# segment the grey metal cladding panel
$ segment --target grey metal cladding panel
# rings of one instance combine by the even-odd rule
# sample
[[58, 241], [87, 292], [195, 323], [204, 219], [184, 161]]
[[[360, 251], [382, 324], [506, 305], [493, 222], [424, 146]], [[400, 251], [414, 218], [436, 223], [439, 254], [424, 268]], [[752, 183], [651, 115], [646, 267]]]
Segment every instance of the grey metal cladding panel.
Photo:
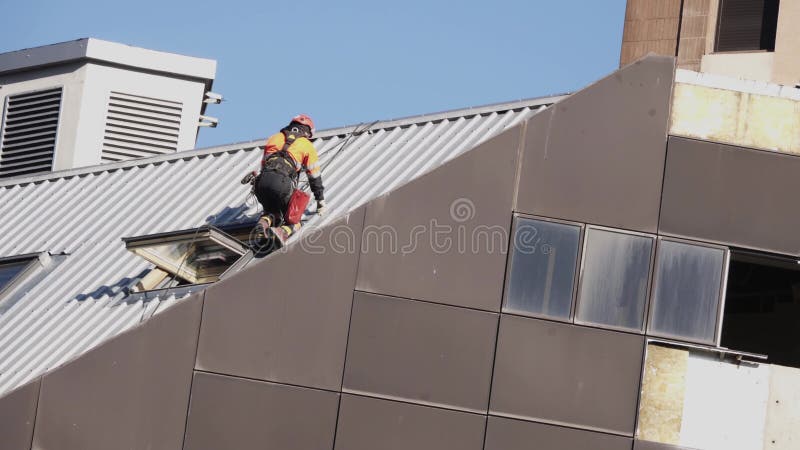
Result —
[[756, 150], [671, 136], [669, 140], [660, 229], [662, 233], [793, 255], [800, 255], [800, 211], [797, 207], [797, 194], [800, 190], [800, 159], [796, 156]]
[[330, 450], [333, 445], [339, 399], [339, 394], [331, 392], [244, 379], [200, 372], [196, 372], [192, 388], [192, 399], [189, 416], [184, 450], [258, 449], [305, 450]]
[[118, 336], [43, 377], [34, 435], [33, 448], [39, 449], [82, 450], [124, 448], [176, 449], [181, 447], [184, 432], [202, 305], [202, 293], [193, 295], [154, 317], [141, 326]]
[[41, 379], [37, 379], [7, 394], [0, 398], [0, 447], [15, 450], [20, 449], [30, 449], [31, 445], [38, 397]]
[[342, 394], [337, 430], [335, 450], [482, 450], [486, 416], [437, 408], [346, 394]]
[[634, 443], [633, 450], [696, 450], [691, 448], [660, 443], [639, 440], [635, 440]]
[[[364, 246], [359, 267], [357, 289], [364, 291], [499, 312], [507, 248], [507, 238], [510, 228], [516, 161], [522, 127], [517, 126], [504, 132], [431, 172], [396, 190], [369, 203], [365, 219]], [[386, 232], [396, 237], [395, 251], [389, 246]], [[501, 236], [487, 244], [486, 235]], [[382, 249], [379, 243], [378, 235], [385, 245]]]
[[516, 206], [517, 211], [545, 216], [655, 233], [657, 227], [672, 85], [674, 76], [674, 58], [650, 55], [624, 68], [550, 107], [552, 113], [535, 115], [529, 121]]
[[507, 315], [503, 314], [501, 318], [491, 397], [490, 413], [567, 424], [629, 435], [633, 435], [644, 343], [643, 336]]
[[[196, 367], [201, 370], [338, 391], [341, 383], [358, 256], [358, 251], [365, 209], [360, 208], [347, 216], [325, 227], [306, 246], [298, 242], [288, 247], [286, 253], [273, 254], [245, 270], [210, 287], [207, 292], [200, 337]], [[330, 245], [333, 235], [342, 240], [353, 239], [354, 249], [338, 249]]]
[[581, 450], [585, 449], [598, 450], [631, 450], [632, 442], [631, 438], [532, 422], [490, 416], [487, 428], [485, 450], [530, 450], [535, 442], [535, 450]]
[[498, 314], [364, 293], [355, 292], [344, 381], [344, 389], [402, 398], [412, 401], [440, 404], [483, 412], [487, 411]]

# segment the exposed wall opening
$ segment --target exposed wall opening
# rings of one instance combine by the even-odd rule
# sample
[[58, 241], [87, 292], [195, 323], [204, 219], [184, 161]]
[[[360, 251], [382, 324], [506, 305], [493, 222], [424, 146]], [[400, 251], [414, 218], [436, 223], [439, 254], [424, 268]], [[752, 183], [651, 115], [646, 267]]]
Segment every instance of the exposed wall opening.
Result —
[[780, 0], [721, 0], [720, 4], [715, 51], [719, 52], [738, 51], [774, 51], [775, 44]]
[[739, 251], [731, 253], [731, 258], [721, 340], [721, 345], [733, 349], [768, 355], [768, 363], [794, 367], [800, 367], [800, 265], [796, 259]]

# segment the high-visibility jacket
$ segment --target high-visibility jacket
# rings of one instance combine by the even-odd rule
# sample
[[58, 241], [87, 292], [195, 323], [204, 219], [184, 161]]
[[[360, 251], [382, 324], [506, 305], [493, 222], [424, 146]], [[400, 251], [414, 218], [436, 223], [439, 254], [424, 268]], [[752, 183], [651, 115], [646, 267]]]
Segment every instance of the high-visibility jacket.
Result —
[[[286, 150], [293, 160], [297, 174], [298, 173], [305, 170], [309, 180], [317, 178], [321, 175], [318, 155], [314, 146], [308, 138], [298, 136]], [[262, 162], [262, 167], [269, 155], [276, 153], [282, 150], [286, 142], [286, 137], [283, 132], [278, 132], [268, 138], [264, 151]]]

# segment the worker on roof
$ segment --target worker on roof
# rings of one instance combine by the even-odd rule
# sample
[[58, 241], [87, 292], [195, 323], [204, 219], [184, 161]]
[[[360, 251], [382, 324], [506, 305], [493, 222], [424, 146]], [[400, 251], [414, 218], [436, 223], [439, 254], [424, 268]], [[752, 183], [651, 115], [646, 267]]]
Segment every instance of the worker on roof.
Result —
[[300, 228], [300, 218], [305, 210], [310, 196], [297, 188], [300, 171], [305, 172], [311, 190], [317, 203], [316, 213], [321, 216], [325, 210], [324, 189], [316, 149], [310, 140], [314, 132], [314, 123], [309, 116], [301, 114], [292, 118], [290, 123], [277, 133], [269, 137], [264, 148], [260, 174], [252, 181], [256, 197], [263, 207], [263, 214], [259, 222], [267, 237], [274, 236], [282, 244]]

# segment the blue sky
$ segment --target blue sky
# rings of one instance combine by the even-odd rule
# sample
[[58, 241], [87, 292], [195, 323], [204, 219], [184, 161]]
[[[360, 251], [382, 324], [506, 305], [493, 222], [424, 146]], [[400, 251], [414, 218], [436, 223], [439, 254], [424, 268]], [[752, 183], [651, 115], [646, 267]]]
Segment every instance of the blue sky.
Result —
[[219, 128], [201, 130], [198, 147], [250, 140], [266, 136], [283, 126], [292, 115], [302, 112], [312, 115], [319, 129], [573, 91], [617, 69], [626, 0], [428, 1], [205, 1], [139, 0], [135, 2], [84, 1], [0, 0], [0, 53], [89, 36], [152, 49], [216, 59], [218, 67], [214, 90], [227, 98], [223, 104], [209, 107], [206, 114], [220, 118]]

